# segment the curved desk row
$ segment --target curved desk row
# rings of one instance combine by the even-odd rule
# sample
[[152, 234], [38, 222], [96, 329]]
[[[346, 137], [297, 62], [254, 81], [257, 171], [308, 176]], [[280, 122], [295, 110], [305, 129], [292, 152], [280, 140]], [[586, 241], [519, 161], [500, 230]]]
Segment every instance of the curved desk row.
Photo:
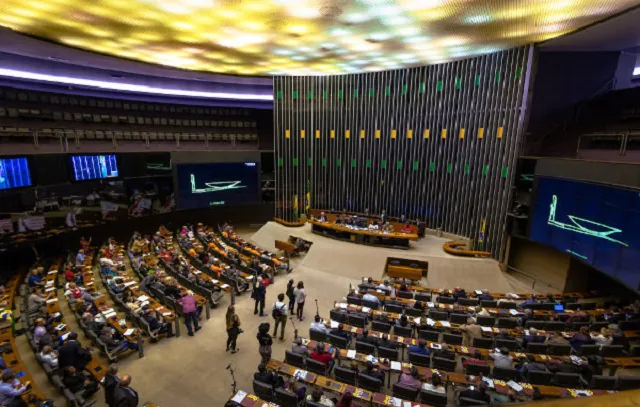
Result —
[[[360, 218], [366, 218], [368, 222], [373, 221], [378, 222], [382, 219], [380, 215], [373, 214], [369, 214], [350, 212], [341, 212], [317, 209], [312, 209], [309, 211], [309, 215], [316, 219], [320, 217], [321, 213], [324, 212], [328, 222], [333, 223], [337, 217], [345, 215], [350, 216], [356, 216]], [[405, 225], [405, 223], [400, 222], [398, 218], [388, 217], [389, 223], [393, 226], [395, 230], [401, 230]], [[414, 221], [408, 219], [407, 222], [411, 224], [412, 232], [417, 234], [419, 230]]]
[[396, 232], [388, 233], [376, 230], [360, 229], [355, 229], [340, 225], [326, 222], [322, 222], [315, 220], [310, 220], [313, 233], [318, 234], [336, 239], [374, 246], [381, 246], [394, 248], [407, 249], [410, 247], [410, 241], [416, 241], [420, 239], [416, 233], [402, 233]]
[[479, 251], [467, 249], [465, 248], [466, 244], [462, 242], [451, 241], [443, 244], [443, 250], [447, 253], [452, 255], [470, 257], [491, 257], [492, 253], [484, 251]]

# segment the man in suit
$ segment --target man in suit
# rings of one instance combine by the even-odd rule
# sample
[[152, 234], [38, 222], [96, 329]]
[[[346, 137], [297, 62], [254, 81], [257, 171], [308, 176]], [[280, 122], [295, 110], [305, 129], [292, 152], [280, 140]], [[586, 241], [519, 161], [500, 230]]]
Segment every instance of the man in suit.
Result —
[[327, 222], [327, 219], [324, 212], [321, 212], [320, 217], [319, 216], [318, 221], [323, 222]]
[[78, 336], [76, 332], [71, 332], [68, 337], [66, 342], [58, 349], [59, 354], [58, 359], [60, 368], [64, 368], [68, 366], [74, 366], [79, 371], [83, 371], [85, 367], [91, 359], [91, 354], [89, 350], [82, 348], [80, 344], [77, 340]]
[[455, 360], [455, 353], [451, 352], [448, 347], [447, 343], [442, 343], [441, 345], [441, 349], [437, 350], [434, 350], [433, 355], [435, 357], [437, 357], [451, 360]]
[[115, 364], [110, 364], [103, 380], [104, 389], [105, 397], [105, 403], [110, 407], [114, 407], [114, 392], [120, 381], [117, 375], [118, 371], [118, 366]]
[[115, 388], [114, 395], [114, 407], [138, 407], [138, 394], [135, 390], [130, 387], [131, 377], [130, 375], [124, 375], [120, 381], [119, 385]]
[[525, 350], [526, 348], [528, 343], [544, 343], [546, 339], [547, 338], [543, 335], [539, 335], [537, 329], [532, 327], [533, 328], [529, 328], [529, 335], [525, 335], [522, 342], [522, 346]]

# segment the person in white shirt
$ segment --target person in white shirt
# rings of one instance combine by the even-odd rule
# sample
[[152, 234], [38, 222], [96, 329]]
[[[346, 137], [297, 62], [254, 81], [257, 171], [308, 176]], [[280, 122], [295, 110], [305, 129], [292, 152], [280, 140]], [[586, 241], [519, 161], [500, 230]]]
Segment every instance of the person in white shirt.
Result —
[[363, 290], [363, 298], [362, 296], [363, 301], [366, 301], [370, 302], [375, 303], [379, 306], [380, 305], [380, 301], [377, 296], [373, 295], [368, 293], [368, 291]]
[[319, 315], [315, 315], [314, 322], [310, 324], [310, 329], [315, 331], [324, 332], [325, 334], [328, 332], [327, 328], [322, 321], [322, 320]]
[[333, 407], [334, 405], [333, 401], [332, 401], [326, 397], [320, 389], [315, 389], [311, 394], [307, 396], [307, 401], [312, 401], [323, 406], [329, 407]]
[[379, 284], [377, 287], [377, 289], [386, 290], [384, 291], [391, 290], [392, 290], [392, 288], [389, 284], [388, 280], [384, 280], [384, 282]]
[[272, 336], [275, 338], [277, 333], [278, 326], [281, 325], [280, 336], [280, 341], [284, 341], [284, 332], [287, 320], [288, 314], [288, 305], [284, 302], [285, 296], [282, 292], [277, 296], [277, 301], [273, 303], [272, 311], [272, 315], [275, 321], [274, 324], [274, 328]]
[[58, 367], [58, 354], [51, 346], [47, 345], [45, 346], [44, 346], [40, 354], [39, 353], [40, 358], [52, 368], [55, 369]]
[[114, 266], [115, 264], [112, 260], [106, 257], [101, 257], [99, 261], [101, 266], [107, 268], [107, 267], [110, 268]]
[[603, 345], [604, 346], [611, 345], [613, 339], [611, 330], [608, 329], [603, 327], [600, 333], [598, 334], [592, 334], [591, 337], [594, 340], [595, 344], [600, 346], [601, 349]]
[[442, 381], [440, 376], [437, 374], [433, 374], [431, 378], [431, 383], [424, 383], [422, 387], [423, 390], [439, 393], [446, 393], [446, 388], [442, 385]]

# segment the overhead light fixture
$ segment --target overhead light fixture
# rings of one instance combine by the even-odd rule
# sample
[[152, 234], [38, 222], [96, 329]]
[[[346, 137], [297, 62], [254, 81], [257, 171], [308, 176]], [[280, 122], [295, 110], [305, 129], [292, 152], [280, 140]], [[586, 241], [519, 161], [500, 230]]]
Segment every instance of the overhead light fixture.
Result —
[[178, 89], [171, 89], [115, 82], [107, 82], [95, 80], [77, 78], [43, 74], [0, 68], [0, 77], [5, 77], [17, 79], [31, 80], [68, 85], [73, 85], [90, 87], [109, 90], [172, 96], [217, 99], [248, 100], [273, 101], [273, 95], [248, 94], [221, 92], [213, 92], [193, 91]]

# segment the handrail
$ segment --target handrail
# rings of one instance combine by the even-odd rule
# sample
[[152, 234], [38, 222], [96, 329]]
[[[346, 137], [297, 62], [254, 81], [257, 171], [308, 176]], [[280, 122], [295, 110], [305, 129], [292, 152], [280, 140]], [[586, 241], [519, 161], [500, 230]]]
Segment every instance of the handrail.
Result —
[[289, 222], [283, 219], [279, 218], [273, 218], [273, 221], [281, 225], [288, 227], [297, 227], [304, 226], [306, 222], [301, 221], [295, 222]]
[[472, 257], [491, 257], [492, 253], [484, 251], [479, 251], [468, 249], [457, 249], [467, 245], [463, 242], [454, 241], [450, 241], [443, 244], [443, 250], [447, 253], [452, 255]]
[[543, 280], [536, 276], [530, 274], [524, 271], [518, 269], [514, 267], [506, 265], [507, 270], [512, 270], [529, 278], [533, 280], [532, 287], [532, 289], [535, 289], [536, 283], [542, 282], [540, 283], [542, 283], [546, 286], [557, 290], [558, 289], [548, 282]]

